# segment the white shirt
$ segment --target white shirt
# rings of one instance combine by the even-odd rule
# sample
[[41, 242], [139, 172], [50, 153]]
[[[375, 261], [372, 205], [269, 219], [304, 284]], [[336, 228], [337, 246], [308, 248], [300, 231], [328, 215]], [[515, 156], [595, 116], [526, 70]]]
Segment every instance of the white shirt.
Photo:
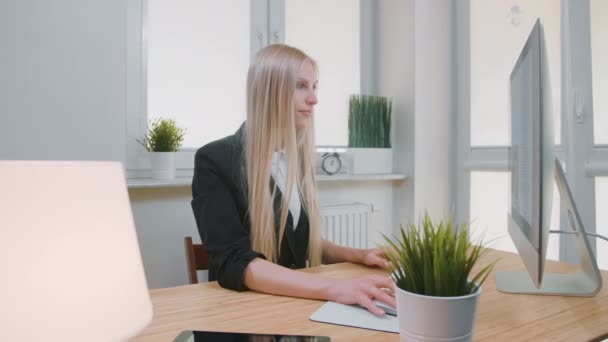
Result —
[[[271, 175], [279, 189], [282, 192], [283, 196], [287, 196], [286, 185], [286, 167], [285, 152], [274, 152], [272, 159], [271, 171]], [[301, 203], [297, 187], [295, 183], [294, 183], [288, 207], [293, 219], [293, 227], [294, 231], [297, 226], [299, 220], [301, 208]]]

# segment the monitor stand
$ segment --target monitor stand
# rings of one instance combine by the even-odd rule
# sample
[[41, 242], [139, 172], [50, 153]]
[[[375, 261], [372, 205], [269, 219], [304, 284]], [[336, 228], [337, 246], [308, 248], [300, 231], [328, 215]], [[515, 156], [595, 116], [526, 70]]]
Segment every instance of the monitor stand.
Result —
[[[602, 277], [591, 249], [590, 244], [560, 163], [555, 158], [555, 181], [559, 190], [560, 196], [566, 208], [570, 225], [573, 230], [580, 261], [575, 273], [562, 274], [554, 273], [545, 273], [542, 278], [541, 287], [537, 288], [527, 272], [517, 271], [495, 271], [497, 289], [502, 292], [525, 294], [574, 296], [582, 296], [589, 297], [594, 296], [602, 289]], [[542, 270], [544, 260], [540, 260]]]

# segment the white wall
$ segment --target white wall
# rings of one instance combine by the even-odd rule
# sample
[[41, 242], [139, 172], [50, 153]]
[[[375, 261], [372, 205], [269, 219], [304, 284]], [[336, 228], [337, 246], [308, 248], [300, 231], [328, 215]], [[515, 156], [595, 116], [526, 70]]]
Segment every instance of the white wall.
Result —
[[414, 141], [415, 137], [414, 124], [415, 107], [414, 102], [414, 80], [415, 72], [414, 49], [414, 0], [384, 0], [375, 2], [377, 16], [374, 21], [375, 30], [374, 35], [375, 42], [374, 46], [376, 53], [374, 57], [376, 63], [373, 72], [377, 75], [377, 79], [371, 83], [378, 95], [391, 96], [393, 101], [393, 124], [392, 133], [393, 137], [394, 171], [408, 175], [408, 182], [394, 183], [393, 202], [393, 232], [396, 232], [400, 224], [406, 224], [414, 221], [414, 192], [416, 188], [414, 166]]
[[[0, 1], [0, 159], [111, 160], [125, 161], [125, 153], [127, 26], [127, 2], [122, 0], [95, 1], [91, 0], [70, 1], [66, 0], [41, 1], [27, 0]], [[189, 204], [190, 192], [188, 188], [142, 191], [130, 190], [131, 202], [149, 287], [157, 287], [187, 283], [181, 238], [196, 232]]]
[[454, 210], [452, 203], [451, 182], [454, 171], [452, 157], [453, 134], [455, 129], [451, 119], [455, 113], [455, 105], [452, 101], [452, 61], [455, 56], [452, 50], [452, 37], [450, 33], [453, 26], [453, 13], [451, 1], [439, 0], [415, 0], [415, 7], [415, 102], [415, 186], [414, 215], [418, 217], [426, 211], [435, 219], [444, 218]]
[[96, 1], [92, 0], [73, 1], [65, 0], [44, 1], [26, 0], [2, 0], [0, 7], [0, 159], [27, 159], [124, 160], [125, 142], [124, 128], [126, 95], [125, 91], [126, 49], [126, 3], [121, 0]]
[[[191, 191], [189, 187], [180, 187], [178, 188], [137, 189], [130, 189], [129, 193], [147, 280], [149, 288], [160, 288], [187, 284], [188, 280], [183, 237], [192, 236], [195, 243], [200, 243], [200, 239], [190, 205], [191, 197]], [[206, 280], [208, 276], [204, 275], [200, 280]]]

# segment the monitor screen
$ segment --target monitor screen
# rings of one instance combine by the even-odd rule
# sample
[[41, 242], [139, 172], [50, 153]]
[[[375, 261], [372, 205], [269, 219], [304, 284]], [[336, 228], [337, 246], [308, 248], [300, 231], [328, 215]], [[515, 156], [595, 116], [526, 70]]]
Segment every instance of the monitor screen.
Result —
[[[535, 248], [540, 248], [538, 230], [532, 228], [538, 224], [538, 209], [536, 205], [539, 198], [538, 186], [539, 182], [538, 175], [540, 163], [539, 146], [540, 135], [534, 133], [538, 131], [540, 114], [540, 76], [538, 47], [534, 46], [537, 41], [536, 37], [530, 37], [519, 58], [510, 78], [511, 86], [511, 142], [510, 159], [511, 181], [511, 215], [523, 233]], [[532, 34], [538, 34], [534, 29]]]
[[509, 156], [509, 166], [511, 173], [511, 202], [508, 225], [509, 233], [536, 287], [541, 286], [550, 225], [553, 185], [554, 156], [552, 114], [547, 54], [541, 22], [537, 20], [530, 33], [510, 76], [510, 130], [511, 146]]

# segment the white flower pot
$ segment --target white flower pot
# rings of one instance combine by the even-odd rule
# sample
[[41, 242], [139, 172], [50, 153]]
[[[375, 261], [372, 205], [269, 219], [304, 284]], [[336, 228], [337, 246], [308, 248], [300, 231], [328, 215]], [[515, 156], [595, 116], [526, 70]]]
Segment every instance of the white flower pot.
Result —
[[158, 179], [162, 180], [173, 179], [175, 178], [175, 152], [151, 152], [151, 170], [153, 179]]
[[347, 150], [352, 156], [352, 174], [389, 174], [393, 172], [393, 152], [391, 148], [348, 148]]
[[437, 297], [420, 295], [405, 291], [396, 286], [397, 309], [399, 322], [400, 341], [431, 341], [435, 342], [456, 341], [471, 341], [473, 334], [473, 325], [476, 314], [477, 302], [482, 289], [478, 287], [477, 291], [470, 295], [455, 297]]

